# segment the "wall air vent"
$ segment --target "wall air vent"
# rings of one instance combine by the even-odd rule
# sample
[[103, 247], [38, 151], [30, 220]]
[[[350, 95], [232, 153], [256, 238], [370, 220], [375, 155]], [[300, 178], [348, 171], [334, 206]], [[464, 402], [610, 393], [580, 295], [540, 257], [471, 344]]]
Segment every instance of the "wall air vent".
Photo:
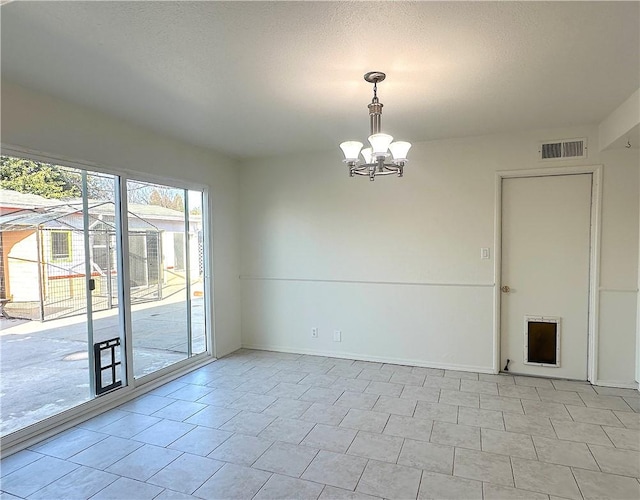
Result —
[[587, 156], [587, 143], [586, 138], [581, 138], [577, 139], [566, 139], [554, 141], [541, 142], [538, 153], [540, 161], [569, 159], [586, 158]]

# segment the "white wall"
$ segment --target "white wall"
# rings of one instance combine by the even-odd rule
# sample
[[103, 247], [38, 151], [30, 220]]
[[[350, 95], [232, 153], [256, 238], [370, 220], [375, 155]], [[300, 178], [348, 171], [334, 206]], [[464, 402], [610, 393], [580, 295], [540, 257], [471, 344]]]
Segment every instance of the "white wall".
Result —
[[635, 134], [637, 137], [637, 129], [640, 123], [640, 89], [638, 89], [606, 118], [599, 124], [599, 133], [600, 149], [603, 150], [618, 146], [620, 143], [620, 139], [626, 139], [632, 130], [636, 130]]
[[240, 348], [240, 289], [238, 280], [239, 260], [238, 240], [239, 210], [238, 199], [239, 179], [236, 165], [230, 160], [206, 150], [173, 140], [93, 111], [2, 81], [2, 144], [25, 148], [72, 160], [90, 162], [104, 167], [157, 176], [169, 180], [174, 179], [208, 186], [212, 202], [212, 233], [216, 352], [219, 357]]
[[12, 299], [17, 302], [22, 301], [31, 301], [38, 302], [40, 299], [38, 259], [38, 243], [35, 231], [33, 233], [16, 243], [11, 249], [8, 255], [8, 264], [9, 288]]
[[[493, 342], [493, 261], [480, 261], [479, 248], [494, 246], [494, 181], [495, 171], [557, 165], [604, 164], [602, 220], [599, 369], [598, 378], [605, 383], [630, 383], [635, 377], [634, 361], [637, 307], [639, 178], [637, 149], [598, 152], [597, 126], [420, 143], [414, 146], [405, 179], [388, 178], [370, 182], [363, 178], [348, 179], [339, 149], [322, 154], [283, 157], [244, 162], [240, 175], [232, 161], [71, 104], [4, 82], [2, 86], [2, 143], [101, 165], [204, 184], [212, 193], [215, 325], [218, 356], [240, 348], [240, 317], [242, 318], [242, 345], [491, 371]], [[539, 140], [583, 136], [590, 138], [588, 160], [540, 164], [535, 157]], [[331, 339], [333, 329], [343, 330], [343, 343], [334, 343]], [[311, 340], [310, 329], [320, 327], [320, 338]]]
[[[628, 383], [634, 380], [634, 360], [638, 247], [638, 151], [622, 150], [599, 153], [597, 126], [575, 128], [438, 141], [414, 144], [404, 179], [389, 177], [370, 182], [364, 178], [348, 178], [339, 149], [322, 154], [281, 157], [243, 162], [241, 173], [241, 227], [242, 341], [244, 346], [309, 352], [486, 371], [493, 370], [493, 260], [480, 260], [480, 247], [494, 247], [495, 171], [603, 163], [602, 246], [599, 379], [607, 383]], [[540, 163], [536, 157], [539, 140], [589, 137], [589, 159], [568, 162]], [[342, 343], [331, 341], [334, 329], [342, 330]], [[311, 339], [311, 327], [319, 327], [319, 339]]]
[[638, 239], [638, 213], [634, 208], [638, 199], [638, 170], [637, 166], [640, 161], [638, 149], [617, 149], [600, 152], [600, 161], [604, 164], [603, 181], [603, 195], [600, 294], [600, 337], [598, 367], [598, 377], [603, 383], [614, 384], [632, 383], [635, 379], [635, 340], [629, 336], [629, 330], [635, 327], [635, 311], [637, 303], [637, 295], [638, 251], [636, 243]]

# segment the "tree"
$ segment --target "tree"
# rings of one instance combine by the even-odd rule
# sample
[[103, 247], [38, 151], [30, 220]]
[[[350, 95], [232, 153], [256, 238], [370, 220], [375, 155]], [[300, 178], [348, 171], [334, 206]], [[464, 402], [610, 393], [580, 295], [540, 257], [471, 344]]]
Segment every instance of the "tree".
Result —
[[156, 186], [149, 195], [148, 204], [168, 208], [182, 212], [185, 210], [183, 197], [173, 189]]
[[[64, 199], [81, 197], [82, 193], [82, 178], [81, 171], [66, 167], [24, 159], [4, 156], [0, 156], [0, 188], [25, 193], [36, 194], [46, 198]], [[87, 176], [87, 194], [89, 199], [100, 200], [113, 200], [115, 185], [113, 176], [91, 172]]]
[[80, 175], [57, 166], [27, 159], [16, 158], [5, 156], [0, 156], [0, 188], [25, 193], [35, 194], [47, 198], [62, 199], [82, 196]]
[[[87, 191], [89, 199], [113, 201], [114, 199], [115, 185], [114, 177], [109, 175], [104, 175], [91, 173], [87, 177]], [[81, 190], [81, 178], [79, 175], [79, 186]]]

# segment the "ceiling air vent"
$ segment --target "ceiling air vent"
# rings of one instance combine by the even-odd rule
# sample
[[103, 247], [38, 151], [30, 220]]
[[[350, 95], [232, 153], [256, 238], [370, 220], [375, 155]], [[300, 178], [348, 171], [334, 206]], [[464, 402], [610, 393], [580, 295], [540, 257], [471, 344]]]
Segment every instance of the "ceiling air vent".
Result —
[[581, 138], [579, 139], [566, 139], [541, 143], [539, 149], [539, 159], [544, 161], [548, 160], [586, 158], [587, 154], [586, 138]]

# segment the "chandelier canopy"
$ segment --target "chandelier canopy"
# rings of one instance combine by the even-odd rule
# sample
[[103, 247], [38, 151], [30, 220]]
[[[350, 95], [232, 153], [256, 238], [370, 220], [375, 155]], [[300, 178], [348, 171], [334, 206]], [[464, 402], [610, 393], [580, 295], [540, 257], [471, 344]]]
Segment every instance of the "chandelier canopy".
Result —
[[[383, 104], [379, 102], [377, 95], [377, 84], [386, 78], [385, 73], [375, 71], [364, 74], [365, 81], [373, 84], [373, 99], [369, 105], [370, 129], [371, 134], [368, 138], [371, 147], [363, 149], [363, 143], [356, 141], [346, 141], [339, 145], [345, 156], [344, 161], [349, 168], [349, 174], [352, 178], [355, 175], [368, 176], [370, 181], [374, 181], [377, 175], [384, 175], [397, 174], [399, 178], [403, 176], [403, 169], [407, 161], [407, 154], [412, 145], [408, 142], [400, 141], [393, 142], [393, 136], [381, 132], [381, 118]], [[392, 156], [392, 162], [387, 162], [388, 156]], [[361, 153], [363, 160], [358, 160]]]

